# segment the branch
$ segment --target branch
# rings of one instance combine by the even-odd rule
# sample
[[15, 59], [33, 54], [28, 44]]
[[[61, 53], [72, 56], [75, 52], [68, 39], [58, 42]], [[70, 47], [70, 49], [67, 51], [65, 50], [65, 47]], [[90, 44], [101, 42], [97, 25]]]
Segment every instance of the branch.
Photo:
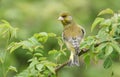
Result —
[[[69, 61], [70, 60], [67, 61], [59, 66], [58, 65], [55, 69], [56, 75], [57, 76], [59, 70], [63, 68], [64, 66], [68, 65]], [[81, 50], [81, 51], [78, 56], [82, 56], [81, 55], [86, 53], [90, 50], [88, 49], [84, 48], [82, 49]], [[98, 46], [103, 43], [109, 42], [111, 41], [102, 41], [104, 42], [97, 43], [93, 46], [95, 47], [99, 47]], [[50, 75], [47, 77], [51, 77], [51, 75]]]
[[56, 67], [55, 71], [57, 74], [58, 71], [69, 63], [69, 61], [67, 61], [61, 65]]
[[[82, 56], [81, 55], [88, 52], [90, 50], [85, 48], [84, 48], [82, 49], [81, 50], [81, 51], [78, 56]], [[104, 42], [97, 43], [93, 46], [96, 47], [100, 46], [99, 45], [103, 43], [109, 42], [111, 41], [102, 41]]]

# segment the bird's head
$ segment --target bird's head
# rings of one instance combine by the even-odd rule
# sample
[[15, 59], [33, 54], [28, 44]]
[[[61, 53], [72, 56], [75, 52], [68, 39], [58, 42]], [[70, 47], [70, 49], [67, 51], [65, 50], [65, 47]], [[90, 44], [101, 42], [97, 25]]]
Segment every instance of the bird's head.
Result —
[[62, 12], [59, 17], [59, 18], [57, 19], [61, 21], [63, 25], [67, 25], [72, 23], [73, 19], [71, 15], [67, 12]]

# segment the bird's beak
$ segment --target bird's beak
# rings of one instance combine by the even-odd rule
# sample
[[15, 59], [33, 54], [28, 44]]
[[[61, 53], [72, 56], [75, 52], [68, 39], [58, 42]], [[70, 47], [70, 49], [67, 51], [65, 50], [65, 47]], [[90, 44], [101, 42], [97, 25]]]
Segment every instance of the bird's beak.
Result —
[[64, 18], [60, 16], [58, 19], [59, 20], [64, 20]]

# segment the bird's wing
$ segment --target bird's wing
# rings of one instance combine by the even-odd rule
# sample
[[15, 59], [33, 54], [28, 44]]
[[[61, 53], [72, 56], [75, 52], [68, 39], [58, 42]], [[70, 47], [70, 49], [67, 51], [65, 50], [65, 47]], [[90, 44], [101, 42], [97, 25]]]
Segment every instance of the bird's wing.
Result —
[[83, 38], [85, 33], [84, 29], [80, 26], [70, 26], [73, 27], [69, 29], [65, 29], [63, 32], [62, 37], [63, 35], [63, 40], [64, 40], [69, 50], [71, 50], [71, 48], [75, 50], [77, 54], [78, 53], [80, 52], [79, 49], [80, 43]]
[[81, 41], [85, 35], [85, 31], [83, 27], [79, 26], [77, 29], [72, 32], [67, 32], [67, 31], [62, 33], [63, 40], [70, 42], [74, 47], [79, 47]]
[[[81, 36], [77, 36], [79, 37], [71, 37], [67, 38], [65, 37], [63, 38], [64, 40], [67, 44], [68, 49], [69, 49], [71, 50], [73, 47], [77, 55], [80, 51], [79, 48], [80, 47], [80, 43], [82, 39]], [[69, 46], [68, 47], [68, 45], [69, 45]], [[69, 47], [70, 47], [71, 48], [69, 48]]]
[[86, 33], [85, 29], [81, 26], [79, 26], [81, 29], [83, 34], [83, 38], [84, 37]]

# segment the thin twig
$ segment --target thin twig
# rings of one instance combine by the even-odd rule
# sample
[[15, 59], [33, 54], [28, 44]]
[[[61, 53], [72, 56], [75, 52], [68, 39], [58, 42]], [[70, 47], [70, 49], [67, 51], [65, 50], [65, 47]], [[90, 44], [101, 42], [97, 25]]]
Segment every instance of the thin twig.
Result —
[[[88, 52], [90, 50], [85, 48], [84, 48], [82, 49], [81, 50], [81, 51], [78, 56], [82, 56], [81, 55]], [[104, 42], [97, 43], [93, 46], [96, 47], [100, 46], [99, 45], [103, 43], [109, 42], [111, 41], [102, 41]]]
[[70, 62], [68, 61], [67, 61], [61, 65], [57, 67], [56, 66], [55, 72], [59, 72], [57, 71], [59, 70], [65, 66]]

